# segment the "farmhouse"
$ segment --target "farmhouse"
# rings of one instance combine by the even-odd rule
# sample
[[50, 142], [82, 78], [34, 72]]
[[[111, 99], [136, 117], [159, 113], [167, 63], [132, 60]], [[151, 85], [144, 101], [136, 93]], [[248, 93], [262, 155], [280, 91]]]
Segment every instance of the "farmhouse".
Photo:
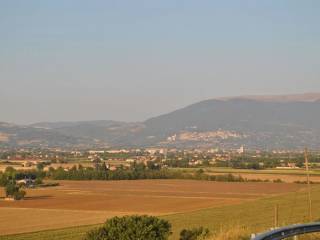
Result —
[[17, 184], [22, 185], [24, 185], [29, 186], [34, 184], [36, 182], [34, 180], [30, 179], [20, 179], [22, 180], [18, 180], [17, 183]]

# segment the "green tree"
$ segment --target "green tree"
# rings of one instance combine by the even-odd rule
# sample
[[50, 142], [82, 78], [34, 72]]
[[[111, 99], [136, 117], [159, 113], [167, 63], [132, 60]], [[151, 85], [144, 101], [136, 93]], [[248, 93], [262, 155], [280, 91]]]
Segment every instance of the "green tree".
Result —
[[14, 181], [10, 181], [5, 187], [5, 189], [6, 197], [10, 197], [16, 200], [20, 200], [24, 198], [26, 194], [26, 192], [22, 190], [20, 190], [20, 188]]
[[36, 166], [38, 171], [42, 171], [44, 168], [44, 164], [40, 162], [39, 163], [38, 162]]
[[160, 164], [156, 163], [155, 163], [152, 161], [148, 161], [147, 164], [147, 168], [151, 170], [160, 170], [161, 168]]
[[19, 191], [19, 187], [14, 183], [16, 182], [12, 182], [8, 183], [5, 187], [6, 198], [7, 197], [13, 197], [16, 192]]
[[2, 173], [0, 173], [0, 186], [6, 186], [8, 183], [9, 182], [8, 177], [6, 174]]
[[16, 171], [13, 167], [9, 166], [7, 168], [6, 166], [5, 172], [10, 174], [15, 172]]
[[13, 196], [14, 199], [16, 200], [20, 200], [24, 198], [26, 194], [27, 193], [23, 190], [19, 190], [15, 192]]
[[43, 182], [41, 178], [36, 178], [35, 180], [35, 184], [38, 185], [42, 184]]
[[156, 217], [150, 216], [141, 216], [133, 215], [135, 216], [115, 217], [110, 219], [106, 222], [104, 226], [98, 229], [88, 232], [84, 240], [167, 240], [171, 232], [171, 224], [165, 220], [160, 219]]

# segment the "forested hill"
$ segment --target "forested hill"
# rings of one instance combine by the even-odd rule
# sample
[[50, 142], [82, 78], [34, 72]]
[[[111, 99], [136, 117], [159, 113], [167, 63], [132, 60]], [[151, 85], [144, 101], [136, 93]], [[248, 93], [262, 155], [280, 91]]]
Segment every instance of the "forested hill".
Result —
[[320, 94], [306, 94], [308, 95], [248, 97], [241, 97], [206, 100], [166, 114], [138, 123], [132, 123], [109, 121], [65, 122], [32, 124], [27, 126], [21, 126], [4, 123], [0, 123], [0, 143], [10, 145], [21, 145], [40, 144], [50, 146], [58, 145], [65, 146], [91, 146], [95, 145], [120, 147], [127, 146], [176, 146], [180, 147], [219, 146], [229, 148], [234, 148], [243, 145], [254, 148], [298, 148], [306, 146], [314, 148], [320, 147]]

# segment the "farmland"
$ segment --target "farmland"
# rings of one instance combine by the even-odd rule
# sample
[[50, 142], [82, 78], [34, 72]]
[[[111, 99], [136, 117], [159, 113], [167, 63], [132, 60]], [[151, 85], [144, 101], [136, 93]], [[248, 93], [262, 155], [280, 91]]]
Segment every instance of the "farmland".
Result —
[[[226, 219], [229, 214], [234, 214], [243, 209], [238, 206], [252, 206], [265, 199], [276, 198], [280, 195], [294, 193], [299, 196], [304, 196], [304, 185], [278, 183], [230, 183], [186, 180], [139, 180], [137, 181], [60, 181], [60, 186], [52, 188], [29, 189], [26, 200], [17, 202], [0, 201], [0, 213], [2, 217], [0, 221], [0, 233], [4, 235], [70, 227], [75, 226], [97, 224], [102, 223], [105, 219], [116, 215], [135, 214], [149, 214], [161, 216], [168, 219], [173, 223], [174, 231], [186, 226], [207, 225], [212, 225], [219, 219]], [[54, 230], [68, 235], [69, 230]], [[80, 231], [89, 227], [76, 227]], [[15, 239], [11, 237], [3, 237], [2, 239]], [[238, 219], [234, 216], [229, 219]], [[12, 226], [12, 222], [17, 223]]]
[[[282, 181], [287, 183], [302, 182], [306, 181], [306, 173], [304, 169], [268, 169], [262, 170], [240, 169], [224, 168], [206, 167], [208, 168], [203, 168], [205, 173], [209, 175], [218, 175], [231, 174], [245, 178], [249, 180], [256, 180], [258, 179], [263, 181], [265, 180], [272, 181], [280, 179]], [[317, 168], [310, 171], [310, 181], [317, 183], [320, 183], [320, 172]], [[190, 172], [194, 172], [198, 170], [197, 168], [177, 168], [179, 169], [172, 169], [178, 171]]]

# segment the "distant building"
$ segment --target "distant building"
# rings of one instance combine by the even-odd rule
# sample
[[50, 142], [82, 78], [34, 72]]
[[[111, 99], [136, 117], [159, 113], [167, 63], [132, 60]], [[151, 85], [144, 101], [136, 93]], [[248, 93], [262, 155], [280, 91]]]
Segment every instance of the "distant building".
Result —
[[136, 161], [135, 159], [126, 159], [125, 161], [129, 163], [132, 163]]
[[243, 145], [238, 149], [237, 150], [238, 155], [239, 154], [243, 154], [245, 151], [245, 149]]
[[102, 150], [101, 150], [91, 150], [90, 149], [89, 154], [102, 154], [106, 152]]
[[147, 148], [149, 149], [145, 149], [145, 151], [152, 155], [153, 155], [158, 152], [159, 152], [159, 149], [153, 148]]
[[34, 164], [30, 161], [26, 161], [21, 165], [24, 167], [30, 167]]
[[31, 179], [21, 179], [23, 180], [19, 180], [18, 179], [17, 184], [22, 185], [20, 184], [28, 186], [33, 185], [35, 181]]
[[118, 150], [107, 150], [106, 152], [111, 154], [124, 153], [129, 153], [130, 151], [125, 149], [122, 149]]

